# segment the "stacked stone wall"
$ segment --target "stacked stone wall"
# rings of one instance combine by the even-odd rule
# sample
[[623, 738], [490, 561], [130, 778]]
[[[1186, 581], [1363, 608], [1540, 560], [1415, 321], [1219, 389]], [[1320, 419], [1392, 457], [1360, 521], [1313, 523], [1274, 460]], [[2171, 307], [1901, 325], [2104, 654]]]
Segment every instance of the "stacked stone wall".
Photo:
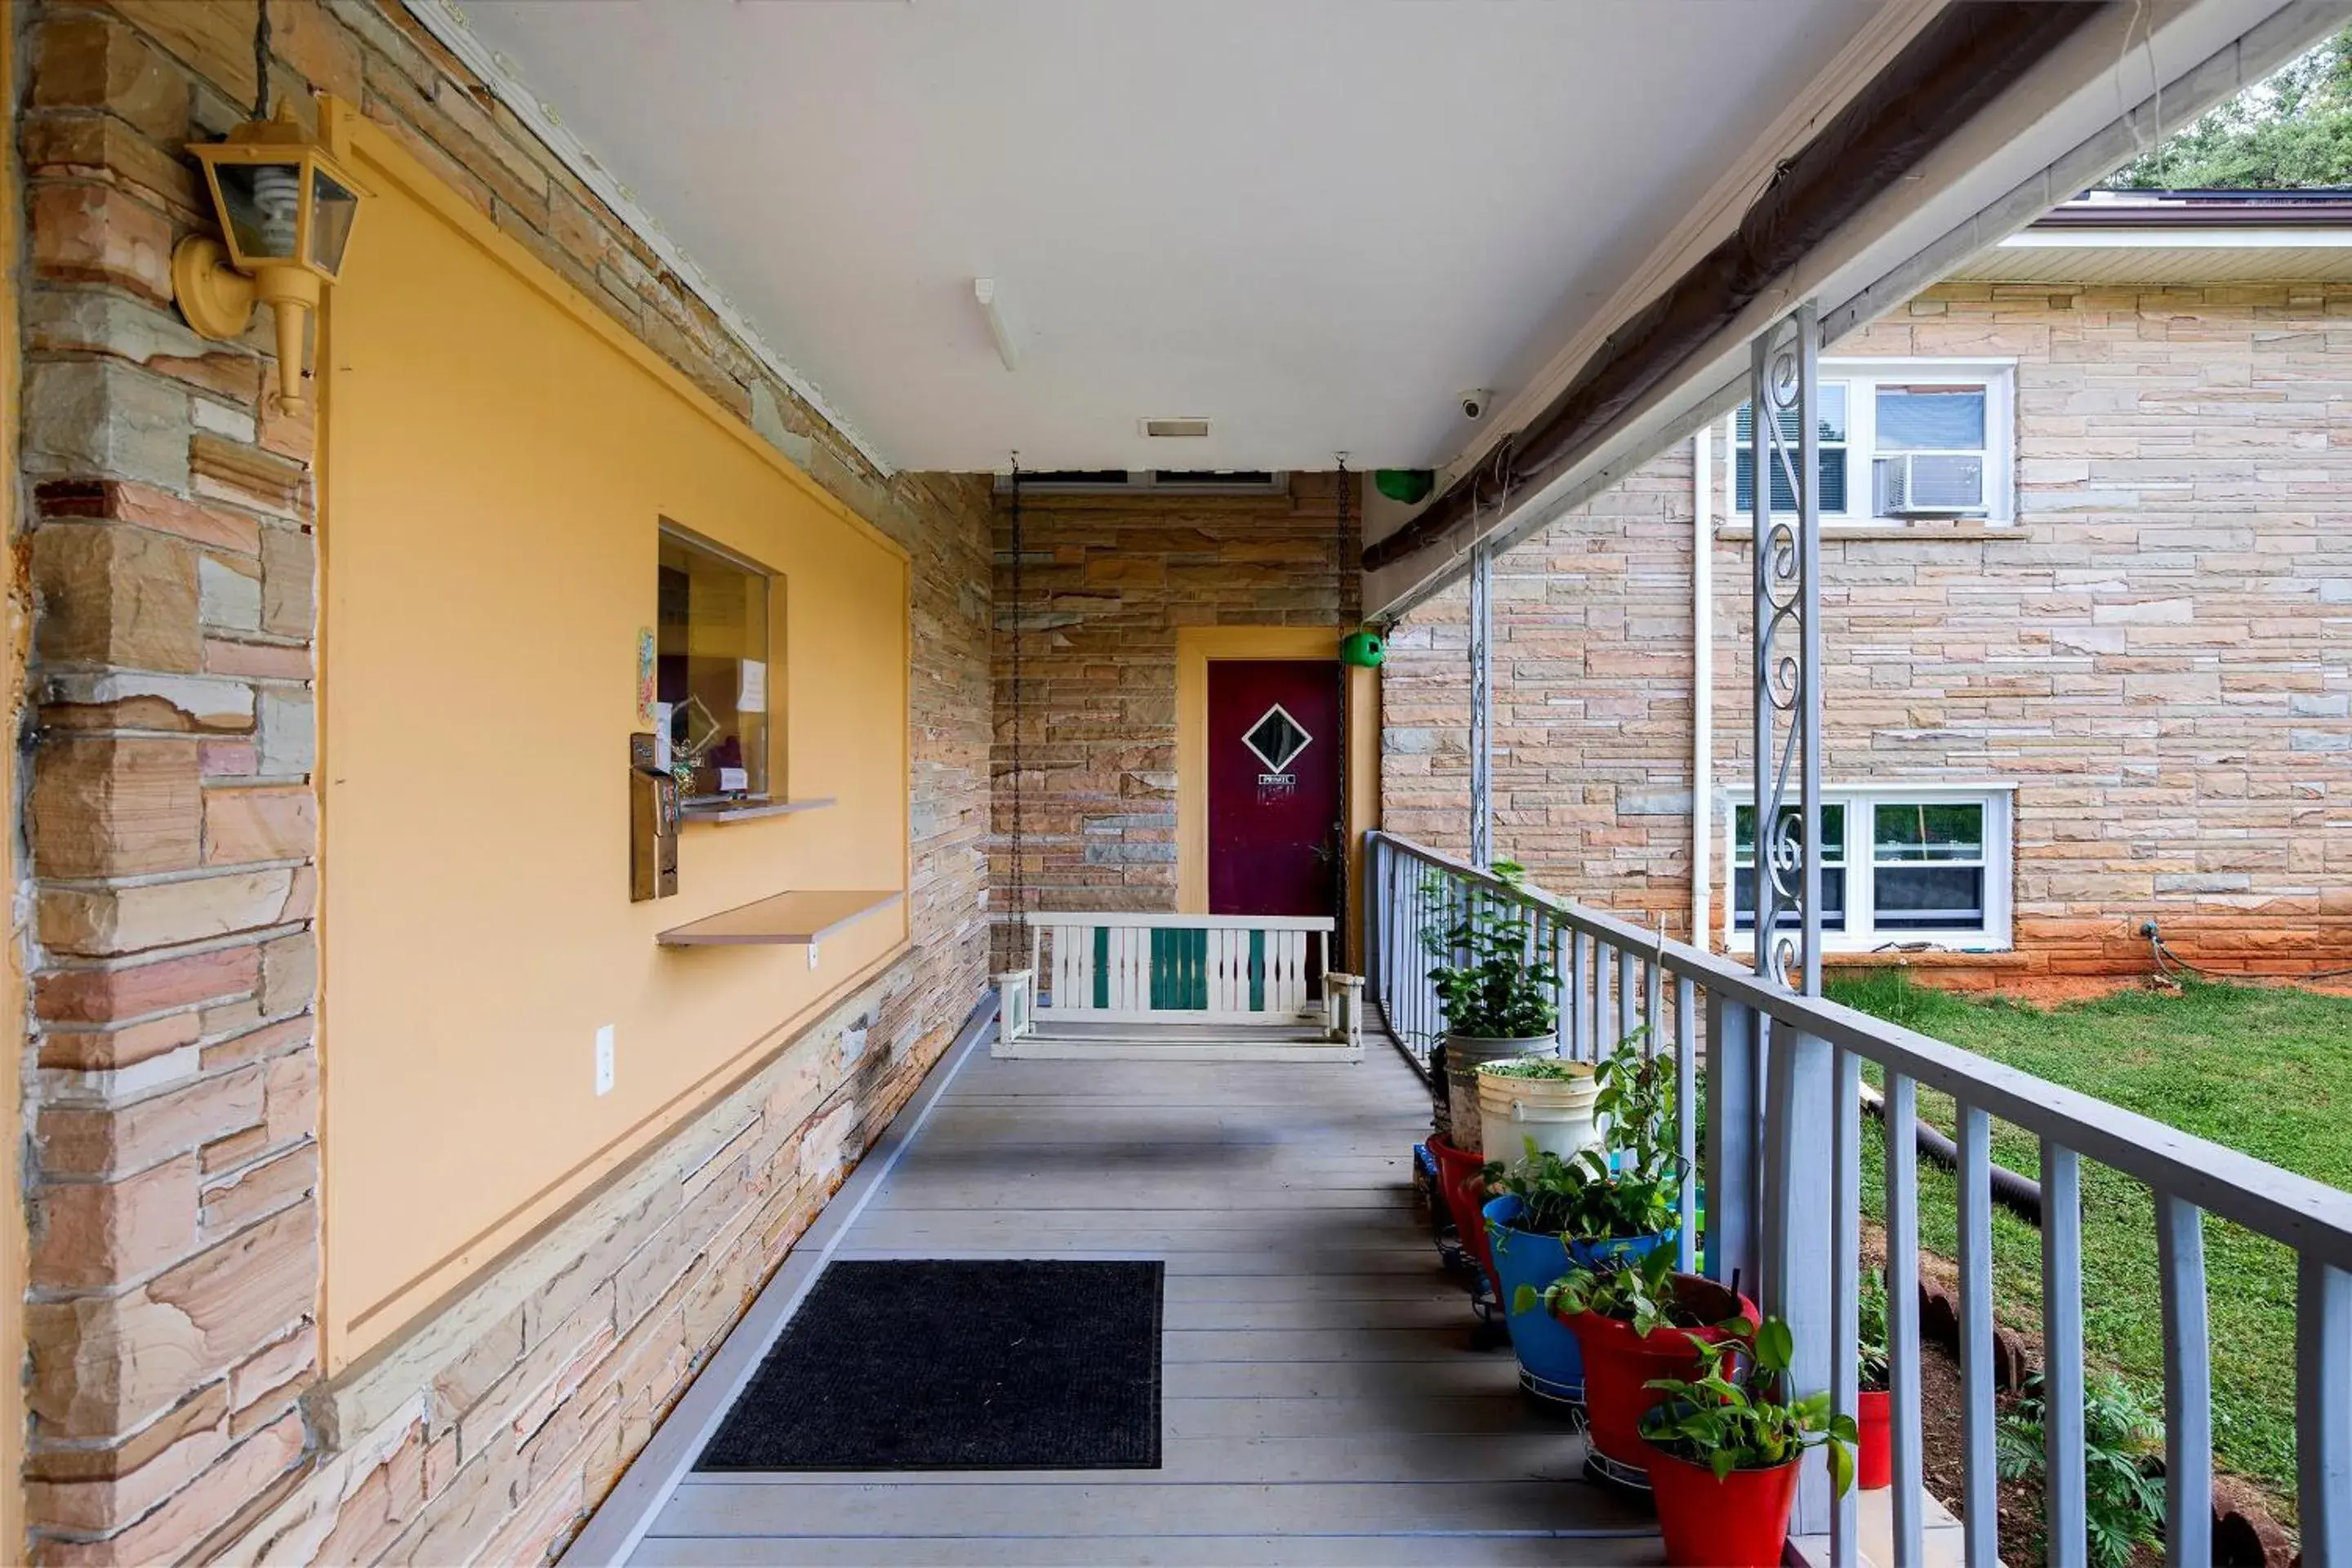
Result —
[[673, 1135], [355, 1368], [323, 1379], [315, 1312], [320, 1277], [315, 663], [318, 513], [312, 422], [280, 412], [266, 322], [231, 344], [191, 333], [170, 303], [173, 244], [212, 223], [184, 144], [224, 132], [254, 100], [254, 0], [22, 0], [5, 12], [17, 32], [26, 249], [17, 258], [25, 374], [17, 589], [35, 600], [26, 840], [30, 1012], [25, 1050], [30, 1288], [26, 1552], [40, 1562], [151, 1562], [227, 1554], [289, 1561], [532, 1562], [569, 1537], [872, 1137], [888, 1121], [980, 995], [986, 959], [989, 511], [983, 480], [880, 473], [778, 380], [470, 74], [390, 0], [271, 0], [273, 96], [315, 119], [319, 92], [355, 104], [510, 236], [912, 553], [912, 953], [683, 1122]]
[[[2305, 973], [2352, 967], [2352, 291], [2341, 284], [2090, 289], [1971, 283], [1936, 287], [1834, 353], [2015, 360], [2018, 528], [1915, 531], [1825, 542], [1822, 587], [1827, 778], [1844, 784], [2014, 783], [2014, 954], [1911, 960], [1954, 985], [1997, 985], [2024, 975], [2138, 973], [2151, 967], [2148, 921], [2182, 958], [2215, 972]], [[1687, 932], [1690, 904], [1692, 460], [1685, 446], [1496, 563], [1496, 840], [1548, 887]], [[1385, 814], [1397, 831], [1457, 850], [1466, 842], [1467, 642], [1465, 594], [1455, 589], [1398, 631], [1386, 681]], [[1750, 553], [1735, 527], [1713, 538], [1716, 790], [1745, 789], [1750, 735]], [[1718, 931], [1724, 872], [1719, 822], [1709, 835]]]
[[1181, 627], [1328, 626], [1357, 614], [1357, 576], [1342, 572], [1335, 475], [1297, 473], [1282, 494], [1248, 497], [1030, 496], [1024, 503], [1022, 597], [1015, 606], [1010, 511], [1000, 496], [995, 524], [995, 828], [992, 885], [1009, 885], [1012, 849], [1013, 626], [1022, 627], [1021, 697], [1023, 855], [1032, 909], [1172, 911], [1177, 904], [1177, 640]]

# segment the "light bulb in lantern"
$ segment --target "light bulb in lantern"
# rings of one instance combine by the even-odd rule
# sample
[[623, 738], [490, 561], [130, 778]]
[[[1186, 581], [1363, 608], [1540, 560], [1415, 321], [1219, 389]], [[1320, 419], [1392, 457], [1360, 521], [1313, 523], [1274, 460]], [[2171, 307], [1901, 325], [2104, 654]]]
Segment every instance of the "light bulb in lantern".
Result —
[[270, 165], [255, 169], [252, 184], [253, 201], [260, 217], [260, 229], [268, 253], [272, 256], [292, 256], [296, 246], [301, 191], [301, 172], [299, 166]]

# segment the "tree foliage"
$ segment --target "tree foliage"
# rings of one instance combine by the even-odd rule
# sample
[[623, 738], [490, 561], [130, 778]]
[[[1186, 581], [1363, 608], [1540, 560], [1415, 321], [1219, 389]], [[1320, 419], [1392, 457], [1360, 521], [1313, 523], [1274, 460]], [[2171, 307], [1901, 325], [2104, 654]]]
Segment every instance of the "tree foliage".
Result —
[[2352, 27], [2347, 27], [2271, 76], [2213, 109], [2116, 172], [2104, 184], [2114, 189], [2293, 189], [2352, 185]]

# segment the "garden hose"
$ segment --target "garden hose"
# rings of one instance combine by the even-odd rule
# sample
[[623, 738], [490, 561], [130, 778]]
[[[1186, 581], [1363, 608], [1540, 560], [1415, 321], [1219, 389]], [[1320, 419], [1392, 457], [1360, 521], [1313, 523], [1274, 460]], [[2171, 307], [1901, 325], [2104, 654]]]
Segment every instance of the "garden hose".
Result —
[[2206, 971], [2182, 959], [2162, 941], [2157, 921], [2150, 920], [2143, 924], [2142, 933], [2147, 937], [2158, 978], [2178, 985], [2179, 978], [2174, 970], [2206, 981], [2218, 983], [2253, 978], [2273, 978], [2309, 981], [2322, 981], [2352, 976], [2352, 967], [2288, 974], [2263, 975], [2245, 971], [2235, 974], [2221, 974]]

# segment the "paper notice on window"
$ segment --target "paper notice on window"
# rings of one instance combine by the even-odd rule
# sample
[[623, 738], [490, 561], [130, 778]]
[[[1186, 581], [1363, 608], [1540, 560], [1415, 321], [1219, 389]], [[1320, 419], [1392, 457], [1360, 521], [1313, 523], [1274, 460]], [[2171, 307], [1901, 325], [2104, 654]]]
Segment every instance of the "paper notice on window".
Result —
[[749, 785], [748, 769], [723, 766], [718, 769], [719, 791], [723, 794], [740, 794], [748, 791]]
[[739, 712], [763, 712], [767, 711], [766, 685], [766, 667], [764, 661], [746, 659], [740, 661], [739, 700], [736, 706]]

